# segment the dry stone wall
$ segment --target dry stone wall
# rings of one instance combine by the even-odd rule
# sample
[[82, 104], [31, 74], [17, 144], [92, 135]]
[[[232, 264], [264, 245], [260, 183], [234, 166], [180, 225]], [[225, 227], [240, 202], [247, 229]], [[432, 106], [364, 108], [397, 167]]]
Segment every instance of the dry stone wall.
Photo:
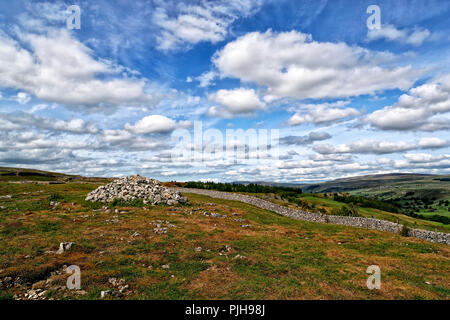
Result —
[[[187, 188], [172, 188], [172, 190], [185, 193], [192, 193], [204, 195], [222, 199], [238, 201], [253, 205], [260, 208], [275, 212], [281, 215], [300, 220], [343, 225], [368, 229], [371, 229], [396, 233], [400, 233], [403, 227], [401, 224], [391, 222], [372, 218], [356, 217], [338, 216], [314, 213], [293, 209], [278, 205], [273, 203], [256, 197], [244, 195], [236, 193], [232, 193], [210, 190]], [[435, 232], [419, 229], [409, 229], [409, 236], [428, 241], [439, 243], [450, 244], [450, 233]]]

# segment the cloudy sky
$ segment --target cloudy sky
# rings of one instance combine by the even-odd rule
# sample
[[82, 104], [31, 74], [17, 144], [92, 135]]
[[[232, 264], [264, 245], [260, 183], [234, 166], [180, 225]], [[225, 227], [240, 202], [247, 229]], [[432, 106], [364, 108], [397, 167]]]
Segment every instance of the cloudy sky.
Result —
[[[408, 172], [450, 174], [450, 1], [353, 1], [300, 0], [152, 1], [34, 1], [0, 1], [0, 166], [26, 167], [92, 176], [120, 176], [137, 173], [162, 180], [184, 180], [311, 182], [357, 175], [392, 172]], [[367, 9], [371, 4], [380, 7], [381, 26], [369, 30]], [[81, 10], [80, 29], [68, 28], [67, 20], [72, 15], [66, 8], [77, 4]], [[249, 131], [257, 134], [257, 143], [249, 135]], [[266, 137], [270, 144], [262, 147]], [[212, 150], [214, 157], [204, 155]]]

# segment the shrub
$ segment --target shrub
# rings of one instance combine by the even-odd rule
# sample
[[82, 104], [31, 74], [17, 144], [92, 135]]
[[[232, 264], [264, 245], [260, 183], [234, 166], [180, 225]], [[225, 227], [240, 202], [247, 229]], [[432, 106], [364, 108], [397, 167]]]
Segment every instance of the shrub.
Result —
[[402, 227], [400, 231], [400, 235], [406, 237], [410, 236], [409, 235], [410, 228], [405, 225], [402, 225]]
[[330, 213], [333, 215], [346, 216], [359, 217], [361, 216], [358, 211], [356, 206], [349, 204], [350, 205], [345, 205], [340, 208], [333, 208], [332, 212]]
[[273, 186], [263, 185], [252, 183], [248, 184], [228, 183], [202, 182], [191, 181], [185, 183], [183, 187], [189, 188], [193, 188], [214, 190], [230, 192], [237, 192], [260, 193], [274, 193], [286, 198], [290, 196], [296, 196], [302, 194], [302, 189], [295, 187]]
[[450, 218], [448, 217], [435, 214], [427, 218], [427, 220], [435, 221], [436, 222], [440, 222], [444, 224], [450, 224]]
[[53, 201], [62, 200], [63, 198], [63, 196], [58, 193], [53, 193], [49, 195], [48, 199], [49, 201]]
[[336, 193], [332, 196], [334, 200], [340, 202], [357, 205], [361, 207], [373, 208], [395, 213], [399, 213], [399, 209], [393, 204], [388, 202], [370, 198], [361, 196], [349, 195], [340, 195]]

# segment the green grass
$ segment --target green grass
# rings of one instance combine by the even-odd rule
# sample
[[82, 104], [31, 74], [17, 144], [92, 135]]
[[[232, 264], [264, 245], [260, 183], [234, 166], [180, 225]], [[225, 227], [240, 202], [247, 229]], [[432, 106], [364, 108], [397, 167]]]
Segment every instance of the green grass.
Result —
[[[406, 174], [388, 174], [386, 175], [363, 176], [336, 180], [322, 183], [306, 185], [301, 186], [305, 192], [323, 193], [344, 192], [348, 192], [354, 195], [368, 197], [384, 201], [393, 201], [395, 205], [402, 205], [401, 211], [405, 213], [411, 210], [425, 216], [430, 216], [435, 214], [449, 217], [449, 209], [439, 204], [440, 200], [450, 200], [450, 175], [428, 175]], [[423, 200], [429, 199], [431, 209], [420, 206], [414, 202], [414, 198]]]
[[[372, 208], [363, 208], [359, 207], [358, 210], [359, 214], [364, 217], [380, 219], [407, 225], [414, 228], [418, 228], [433, 231], [450, 232], [450, 225], [446, 225], [442, 223], [415, 218], [399, 213], [394, 213]], [[299, 209], [316, 212], [321, 212], [320, 209], [324, 209], [328, 214], [332, 213], [333, 209], [339, 209], [346, 205], [345, 203], [339, 202], [329, 198], [323, 197], [323, 194], [301, 194], [298, 198], [305, 201], [309, 204], [308, 208], [299, 207], [294, 204], [287, 202], [289, 201], [278, 200], [263, 194], [248, 194], [250, 195], [254, 195], [281, 205], [288, 206]]]
[[[72, 292], [49, 289], [46, 295], [55, 299], [100, 299], [100, 291], [112, 289], [107, 280], [111, 277], [124, 278], [132, 291], [123, 299], [416, 299], [448, 299], [450, 284], [449, 274], [450, 250], [447, 245], [430, 243], [385, 232], [295, 220], [239, 202], [187, 194], [192, 206], [177, 206], [175, 211], [163, 206], [150, 207], [146, 210], [136, 203], [115, 203], [121, 214], [99, 210], [103, 205], [84, 201], [86, 194], [95, 188], [97, 184], [71, 183], [60, 185], [37, 185], [0, 183], [0, 195], [11, 194], [13, 199], [0, 199], [0, 204], [8, 208], [0, 211], [0, 279], [6, 276], [19, 277], [35, 282], [47, 279], [52, 271], [58, 270], [64, 265], [78, 264], [82, 271], [82, 289], [88, 293], [82, 297]], [[367, 265], [378, 264], [382, 271], [382, 290], [369, 291], [365, 286]], [[168, 221], [177, 227], [169, 228], [168, 234], [155, 234], [151, 222], [155, 220]], [[45, 252], [55, 250], [62, 241], [73, 241], [77, 245], [70, 252], [60, 255]], [[305, 200], [317, 201], [315, 205], [340, 206], [329, 199], [322, 199], [306, 194]], [[0, 291], [0, 299], [6, 299], [23, 292], [18, 288]], [[216, 212], [231, 217], [226, 219], [203, 216], [202, 211]], [[47, 206], [51, 197], [62, 203], [56, 209]], [[231, 212], [238, 212], [245, 223], [234, 221]], [[224, 255], [220, 254], [225, 244], [231, 246], [231, 251]], [[57, 285], [64, 285], [65, 277], [53, 278]], [[367, 209], [361, 209], [362, 214], [369, 215], [378, 213]], [[117, 215], [119, 220], [115, 223], [107, 222]], [[252, 224], [252, 228], [241, 228], [243, 223]], [[195, 208], [201, 209], [197, 214], [188, 214]], [[141, 235], [132, 237], [136, 230]], [[193, 250], [198, 247], [203, 248], [200, 252]], [[168, 263], [169, 269], [162, 268]], [[238, 255], [245, 257], [232, 259]]]
[[436, 214], [439, 215], [445, 216], [450, 218], [450, 212], [447, 207], [439, 206], [434, 207], [438, 210], [432, 212], [425, 210], [420, 210], [419, 213], [425, 216], [431, 216]]

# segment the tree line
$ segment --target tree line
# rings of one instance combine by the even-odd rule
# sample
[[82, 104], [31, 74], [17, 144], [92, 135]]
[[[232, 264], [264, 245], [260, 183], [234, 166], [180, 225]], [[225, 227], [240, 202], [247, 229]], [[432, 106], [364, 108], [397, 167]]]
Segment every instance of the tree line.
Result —
[[212, 190], [230, 192], [237, 192], [260, 193], [269, 193], [282, 194], [286, 196], [288, 194], [297, 195], [302, 194], [302, 188], [279, 186], [273, 186], [263, 185], [252, 183], [248, 184], [226, 183], [218, 183], [210, 181], [206, 182], [192, 181], [184, 183], [184, 187], [189, 188], [205, 189]]

